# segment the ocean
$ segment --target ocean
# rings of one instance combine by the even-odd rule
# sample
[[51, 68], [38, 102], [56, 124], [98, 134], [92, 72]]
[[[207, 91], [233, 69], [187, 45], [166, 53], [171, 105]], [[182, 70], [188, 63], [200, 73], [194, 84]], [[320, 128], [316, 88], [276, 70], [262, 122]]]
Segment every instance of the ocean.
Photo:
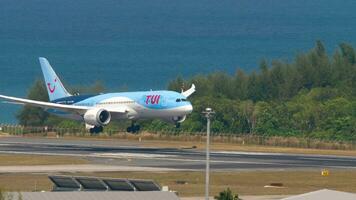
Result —
[[[25, 97], [29, 88], [36, 78], [42, 78], [38, 57], [42, 56], [48, 59], [66, 85], [89, 85], [100, 79], [110, 91], [117, 91], [123, 88], [133, 90], [165, 89], [169, 81], [180, 75], [186, 78], [199, 74], [204, 74], [215, 71], [224, 71], [233, 75], [238, 67], [250, 72], [257, 69], [261, 59], [271, 60], [276, 59], [291, 60], [297, 53], [304, 52], [313, 47], [316, 40], [322, 40], [332, 55], [340, 42], [356, 43], [356, 1], [351, 0], [192, 0], [71, 0], [0, 0], [0, 94]], [[0, 104], [0, 123], [16, 123], [15, 114], [21, 106], [16, 105]]]

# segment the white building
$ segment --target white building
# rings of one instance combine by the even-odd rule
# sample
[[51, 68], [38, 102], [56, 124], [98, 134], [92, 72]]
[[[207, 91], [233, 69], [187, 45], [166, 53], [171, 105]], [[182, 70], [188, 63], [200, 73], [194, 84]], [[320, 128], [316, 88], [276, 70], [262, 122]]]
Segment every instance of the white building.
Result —
[[325, 189], [321, 190], [320, 190], [303, 194], [286, 198], [282, 199], [283, 200], [356, 200], [356, 194], [344, 192], [337, 191]]

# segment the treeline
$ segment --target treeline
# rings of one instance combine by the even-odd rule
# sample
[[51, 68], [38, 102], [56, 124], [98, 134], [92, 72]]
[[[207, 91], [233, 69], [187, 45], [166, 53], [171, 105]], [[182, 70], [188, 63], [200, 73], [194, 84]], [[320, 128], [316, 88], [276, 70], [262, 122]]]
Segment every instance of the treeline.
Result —
[[199, 75], [184, 81], [180, 76], [169, 84], [169, 89], [180, 91], [183, 84], [186, 88], [192, 83], [196, 84], [197, 92], [192, 99], [195, 110], [183, 125], [183, 129], [190, 131], [198, 131], [204, 128], [204, 119], [200, 112], [206, 107], [212, 107], [217, 113], [212, 124], [212, 131], [239, 134], [286, 135], [314, 137], [318, 138], [347, 140], [356, 138], [356, 56], [354, 48], [350, 45], [345, 43], [340, 44], [332, 56], [328, 56], [325, 47], [321, 42], [317, 41], [315, 47], [308, 52], [297, 55], [292, 62], [288, 62], [280, 60], [275, 60], [270, 63], [264, 60], [260, 63], [259, 70], [247, 73], [240, 69], [232, 76], [222, 72], [218, 72], [207, 75]]
[[[199, 132], [205, 130], [205, 120], [201, 113], [206, 107], [212, 107], [216, 112], [212, 125], [213, 132], [231, 134], [247, 134], [292, 136], [309, 137], [326, 139], [349, 140], [356, 139], [356, 56], [354, 48], [350, 45], [345, 43], [340, 44], [333, 54], [329, 56], [323, 44], [317, 40], [315, 47], [308, 52], [299, 54], [290, 62], [276, 59], [268, 63], [265, 59], [261, 62], [258, 70], [248, 73], [240, 69], [233, 76], [223, 72], [217, 72], [206, 75], [197, 75], [188, 80], [178, 77], [169, 83], [168, 89], [180, 92], [182, 87], [189, 88], [192, 82], [196, 85], [197, 91], [190, 99], [194, 107], [194, 111], [176, 132]], [[48, 125], [69, 127], [83, 125], [76, 122], [59, 119], [48, 114], [37, 108], [25, 107], [18, 115], [19, 123], [25, 125]], [[174, 130], [173, 126], [158, 120], [141, 122], [143, 130], [155, 131]], [[42, 81], [37, 81], [29, 92], [29, 99], [48, 100], [47, 93]], [[102, 92], [105, 88], [100, 82], [88, 88], [78, 87], [71, 92], [91, 93]], [[109, 128], [125, 126], [125, 122], [111, 124]]]

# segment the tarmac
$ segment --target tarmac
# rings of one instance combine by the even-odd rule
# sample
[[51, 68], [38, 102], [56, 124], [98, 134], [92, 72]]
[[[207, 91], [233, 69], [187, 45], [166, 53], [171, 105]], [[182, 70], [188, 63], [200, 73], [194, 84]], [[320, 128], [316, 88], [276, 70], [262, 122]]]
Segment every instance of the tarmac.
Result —
[[[258, 196], [250, 195], [242, 195], [238, 198], [245, 200], [279, 200], [291, 196], [289, 195], [262, 195]], [[181, 197], [180, 200], [205, 200], [205, 197]], [[209, 197], [209, 200], [214, 200], [214, 197]]]
[[[201, 171], [205, 170], [205, 152], [200, 150], [190, 149], [160, 148], [152, 148], [142, 147], [139, 142], [123, 141], [78, 140], [39, 138], [6, 137], [0, 137], [0, 153], [5, 154], [53, 155], [83, 157], [89, 160], [91, 164], [87, 165], [60, 165], [49, 167], [49, 166], [44, 167], [50, 172], [63, 171], [167, 171], [175, 170], [180, 171]], [[226, 151], [213, 151], [211, 154], [211, 171], [245, 171], [268, 170], [282, 170], [329, 169], [356, 169], [356, 157], [346, 156], [312, 155], [275, 153], [269, 153]], [[43, 170], [37, 166], [18, 167], [12, 166], [0, 167], [0, 173], [5, 172], [37, 172]]]

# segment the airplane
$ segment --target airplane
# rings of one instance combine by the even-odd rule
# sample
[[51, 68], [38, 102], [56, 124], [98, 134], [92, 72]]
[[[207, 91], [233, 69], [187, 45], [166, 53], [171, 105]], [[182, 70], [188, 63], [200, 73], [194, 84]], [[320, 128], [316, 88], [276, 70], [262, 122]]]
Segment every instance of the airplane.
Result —
[[107, 125], [113, 120], [131, 120], [132, 124], [127, 128], [127, 132], [137, 133], [141, 127], [134, 122], [140, 119], [159, 119], [173, 123], [178, 127], [193, 110], [192, 104], [186, 99], [196, 91], [194, 83], [189, 90], [179, 92], [165, 90], [155, 91], [123, 92], [92, 95], [73, 95], [68, 92], [46, 58], [40, 56], [39, 60], [43, 74], [50, 102], [46, 102], [20, 98], [2, 95], [0, 95], [0, 99], [3, 99], [10, 103], [33, 106], [43, 108], [48, 112], [57, 116], [65, 118], [84, 122], [87, 130], [91, 133], [99, 133], [103, 131], [103, 127]]

